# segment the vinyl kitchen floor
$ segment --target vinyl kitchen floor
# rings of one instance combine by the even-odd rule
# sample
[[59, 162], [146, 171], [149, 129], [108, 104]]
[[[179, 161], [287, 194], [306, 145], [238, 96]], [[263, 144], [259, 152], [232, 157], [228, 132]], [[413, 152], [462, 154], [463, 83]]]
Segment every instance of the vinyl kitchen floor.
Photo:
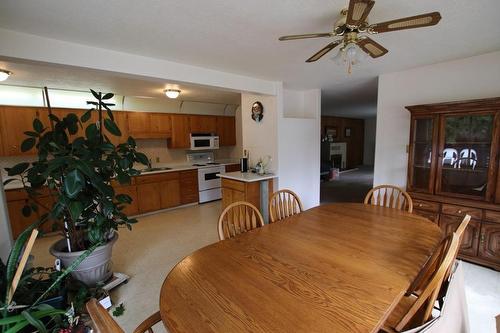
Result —
[[[117, 288], [112, 294], [114, 305], [123, 302], [126, 309], [124, 315], [116, 319], [126, 332], [131, 332], [146, 317], [158, 310], [160, 289], [164, 279], [170, 270], [181, 260], [195, 250], [218, 241], [216, 225], [220, 209], [220, 201], [205, 204], [171, 210], [139, 218], [139, 223], [135, 225], [132, 232], [124, 230], [120, 232], [120, 238], [114, 247], [113, 258], [115, 271], [125, 273], [132, 276], [128, 283]], [[468, 306], [472, 333], [495, 333], [495, 328], [494, 316], [500, 314], [500, 273], [489, 269], [466, 263], [464, 271]], [[36, 265], [50, 265], [54, 262], [48, 251], [49, 246], [58, 238], [46, 237], [38, 240], [33, 250]], [[164, 327], [160, 324], [155, 326], [155, 332], [165, 332]]]

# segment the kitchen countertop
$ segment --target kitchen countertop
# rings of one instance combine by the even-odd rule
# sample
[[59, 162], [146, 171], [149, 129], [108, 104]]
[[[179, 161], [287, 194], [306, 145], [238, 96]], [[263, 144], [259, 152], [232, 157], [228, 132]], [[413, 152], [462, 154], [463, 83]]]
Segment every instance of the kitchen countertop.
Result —
[[277, 175], [272, 173], [268, 173], [263, 175], [260, 175], [256, 173], [253, 173], [249, 172], [245, 173], [238, 171], [234, 172], [230, 172], [217, 175], [221, 178], [225, 178], [239, 181], [244, 182], [255, 182], [273, 179], [273, 178], [277, 178]]
[[[187, 170], [191, 170], [210, 167], [224, 165], [239, 164], [239, 160], [224, 159], [214, 161], [220, 164], [212, 165], [198, 166], [194, 166], [188, 163], [179, 163], [175, 164], [163, 163], [159, 163], [153, 164], [153, 167], [165, 167], [172, 168], [167, 170], [145, 171], [141, 171], [141, 168], [137, 168], [141, 173], [141, 175], [158, 174], [158, 173], [173, 172]], [[22, 183], [16, 180], [4, 186], [4, 190], [9, 190], [22, 188]], [[2, 179], [2, 182], [10, 178], [9, 177]]]

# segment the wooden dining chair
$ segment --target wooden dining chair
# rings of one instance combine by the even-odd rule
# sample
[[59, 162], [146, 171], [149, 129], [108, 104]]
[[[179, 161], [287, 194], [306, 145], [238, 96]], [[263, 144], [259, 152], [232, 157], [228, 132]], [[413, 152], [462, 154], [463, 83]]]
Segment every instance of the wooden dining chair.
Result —
[[244, 201], [240, 201], [231, 204], [224, 209], [219, 218], [218, 225], [218, 232], [220, 240], [231, 238], [264, 225], [263, 218], [260, 212], [253, 204]]
[[[124, 331], [116, 322], [106, 309], [95, 299], [90, 299], [86, 304], [86, 308], [89, 314], [95, 329], [97, 333], [124, 333]], [[140, 324], [134, 331], [134, 333], [153, 333], [152, 325], [153, 326], [161, 321], [160, 311], [158, 311], [149, 317]]]
[[422, 290], [421, 294], [417, 296], [412, 294], [402, 298], [397, 306], [391, 313], [386, 321], [383, 325], [383, 330], [387, 332], [400, 332], [405, 329], [422, 325], [431, 319], [433, 309], [446, 274], [454, 262], [456, 252], [459, 245], [459, 239], [458, 234], [454, 233], [444, 239], [437, 251], [444, 254], [444, 257], [437, 269]]
[[407, 192], [400, 188], [396, 186], [390, 185], [379, 185], [370, 190], [364, 199], [364, 203], [374, 205], [398, 209], [402, 210], [406, 210], [411, 213], [413, 210], [413, 203], [411, 198]]
[[290, 216], [303, 212], [303, 206], [301, 201], [299, 197], [296, 193], [292, 191], [287, 189], [283, 189], [273, 193], [270, 199], [269, 204], [270, 221], [271, 223], [279, 221], [284, 219]]

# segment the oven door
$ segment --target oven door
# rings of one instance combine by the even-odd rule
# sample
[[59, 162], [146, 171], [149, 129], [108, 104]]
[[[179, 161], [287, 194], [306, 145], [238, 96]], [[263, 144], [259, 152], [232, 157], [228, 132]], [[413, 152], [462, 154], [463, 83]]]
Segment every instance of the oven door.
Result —
[[224, 172], [224, 166], [219, 166], [215, 167], [199, 168], [198, 171], [198, 177], [199, 191], [202, 191], [221, 187], [221, 179], [217, 175]]

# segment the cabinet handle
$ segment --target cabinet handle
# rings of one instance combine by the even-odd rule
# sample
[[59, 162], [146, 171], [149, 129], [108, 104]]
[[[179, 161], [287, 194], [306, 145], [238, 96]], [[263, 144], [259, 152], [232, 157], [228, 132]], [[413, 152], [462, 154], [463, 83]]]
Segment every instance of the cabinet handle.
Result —
[[419, 207], [423, 207], [423, 204], [420, 203], [418, 206]]
[[462, 212], [462, 210], [458, 210], [458, 214], [461, 214]]
[[481, 233], [480, 239], [480, 243], [484, 243], [485, 241], [485, 234], [483, 233]]

